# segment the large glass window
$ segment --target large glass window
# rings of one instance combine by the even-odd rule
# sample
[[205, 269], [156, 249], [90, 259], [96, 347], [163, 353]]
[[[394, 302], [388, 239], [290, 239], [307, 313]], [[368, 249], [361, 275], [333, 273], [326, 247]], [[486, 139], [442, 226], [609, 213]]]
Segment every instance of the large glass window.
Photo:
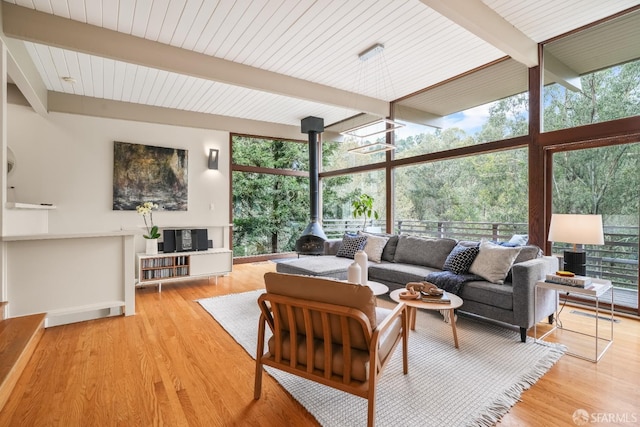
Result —
[[395, 232], [440, 237], [477, 240], [484, 238], [501, 241], [508, 240], [514, 234], [527, 234], [528, 200], [527, 149], [519, 149], [468, 157], [406, 166], [395, 169]]
[[555, 83], [544, 88], [544, 131], [549, 131], [608, 121], [621, 118], [640, 115], [640, 60], [630, 62], [584, 75], [580, 78], [582, 90], [571, 90], [559, 84]]
[[251, 166], [263, 168], [308, 171], [309, 162], [308, 153], [308, 147], [307, 143], [295, 141], [289, 141], [234, 135], [232, 138], [232, 161], [233, 165]]
[[520, 136], [527, 134], [529, 117], [528, 106], [528, 69], [510, 58], [472, 73], [404, 99], [394, 104], [395, 119], [407, 126], [395, 130], [395, 158], [404, 158]]
[[[605, 245], [588, 245], [584, 248], [587, 256], [587, 276], [611, 280], [616, 290], [615, 304], [638, 308], [638, 236], [640, 220], [640, 143], [555, 153], [553, 157], [553, 213], [588, 214], [602, 214]], [[553, 242], [553, 253], [559, 253], [571, 247], [567, 243]]]
[[640, 11], [635, 11], [544, 45], [545, 68], [544, 73], [545, 84], [543, 102], [544, 110], [543, 127], [545, 132], [640, 115], [640, 43], [638, 43], [638, 28], [640, 28]]
[[[385, 187], [385, 177], [384, 170], [374, 170], [369, 172], [326, 178], [322, 178], [323, 210], [323, 229], [329, 238], [341, 237], [344, 232], [353, 232], [364, 229], [378, 232], [385, 231], [386, 204]], [[354, 219], [352, 202], [364, 194], [370, 196], [373, 200], [373, 209], [378, 215], [378, 220], [374, 217], [366, 218], [360, 216]]]
[[235, 171], [232, 175], [233, 184], [233, 249], [235, 257], [250, 256], [293, 251], [295, 247], [296, 240], [301, 234], [309, 220], [309, 182], [308, 178], [240, 172]]
[[[329, 171], [340, 170], [358, 166], [367, 165], [384, 161], [386, 157], [385, 152], [382, 151], [370, 154], [361, 154], [355, 153], [349, 150], [357, 148], [361, 145], [361, 141], [355, 138], [342, 136], [334, 140], [324, 141], [322, 145], [323, 171]], [[386, 134], [380, 134], [371, 139], [369, 143], [386, 141]]]
[[243, 170], [234, 170], [232, 174], [233, 222], [234, 226], [233, 239], [234, 257], [251, 256], [292, 251], [295, 247], [295, 242], [302, 232], [309, 219], [309, 180], [304, 171], [308, 170], [308, 147], [305, 143], [238, 136], [232, 136], [232, 152], [233, 166], [242, 166]]

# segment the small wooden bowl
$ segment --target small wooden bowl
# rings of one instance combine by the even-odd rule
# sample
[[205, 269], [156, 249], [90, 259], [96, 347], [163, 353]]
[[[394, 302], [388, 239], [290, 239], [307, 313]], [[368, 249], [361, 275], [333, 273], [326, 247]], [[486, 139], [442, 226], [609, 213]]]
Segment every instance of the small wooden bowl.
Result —
[[420, 298], [421, 296], [419, 292], [412, 293], [408, 291], [403, 292], [399, 293], [399, 297], [400, 299], [411, 300], [415, 300]]

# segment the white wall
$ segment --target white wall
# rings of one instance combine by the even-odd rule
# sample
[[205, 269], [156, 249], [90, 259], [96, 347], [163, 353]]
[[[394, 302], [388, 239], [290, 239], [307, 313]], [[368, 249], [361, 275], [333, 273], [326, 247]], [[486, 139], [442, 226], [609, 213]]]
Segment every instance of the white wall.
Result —
[[[134, 211], [112, 211], [113, 142], [118, 141], [183, 149], [188, 150], [188, 212], [154, 212], [154, 221], [158, 226], [177, 227], [200, 226], [229, 223], [229, 133], [226, 132], [57, 113], [51, 113], [45, 119], [28, 107], [8, 104], [8, 144], [14, 152], [17, 160], [15, 172], [9, 177], [7, 185], [16, 187], [7, 193], [8, 202], [39, 203], [51, 203], [57, 206], [56, 210], [49, 211], [49, 233], [58, 234], [110, 231], [143, 227], [143, 219]], [[206, 168], [209, 148], [218, 148], [220, 152], [219, 171], [213, 171]]]

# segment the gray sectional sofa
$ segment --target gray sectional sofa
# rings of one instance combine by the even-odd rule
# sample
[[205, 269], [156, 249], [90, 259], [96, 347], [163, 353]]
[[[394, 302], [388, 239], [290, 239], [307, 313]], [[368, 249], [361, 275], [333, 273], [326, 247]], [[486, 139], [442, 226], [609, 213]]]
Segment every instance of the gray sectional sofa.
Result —
[[[555, 291], [539, 289], [537, 297], [536, 318], [534, 319], [534, 298], [535, 282], [558, 270], [558, 261], [556, 257], [542, 256], [538, 246], [524, 246], [501, 249], [487, 242], [482, 243], [402, 235], [375, 235], [360, 233], [370, 238], [364, 249], [369, 256], [368, 270], [369, 280], [384, 283], [392, 290], [402, 288], [409, 282], [429, 280], [459, 295], [463, 300], [462, 311], [519, 327], [521, 339], [525, 343], [527, 330], [537, 322], [547, 317], [551, 320], [557, 304]], [[277, 264], [276, 271], [284, 273], [317, 276], [346, 280], [348, 266], [354, 261], [340, 249], [354, 243], [345, 239], [325, 241], [325, 255], [305, 257]], [[467, 272], [458, 262], [463, 251], [467, 255], [472, 252], [472, 262]], [[375, 241], [377, 253], [373, 254], [366, 249]], [[446, 280], [457, 279], [454, 284]], [[469, 255], [462, 262], [468, 262]], [[444, 285], [438, 281], [445, 279]]]

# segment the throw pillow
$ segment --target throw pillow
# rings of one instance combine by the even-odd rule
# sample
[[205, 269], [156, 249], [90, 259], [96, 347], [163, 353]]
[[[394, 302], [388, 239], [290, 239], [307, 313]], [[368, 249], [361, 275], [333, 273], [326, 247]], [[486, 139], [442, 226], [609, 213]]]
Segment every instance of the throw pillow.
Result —
[[[520, 246], [521, 250], [520, 252], [514, 261], [513, 264], [519, 263], [538, 258], [543, 256], [543, 251], [537, 246], [531, 245]], [[512, 273], [512, 269], [510, 269], [505, 279], [505, 282], [513, 282]]]
[[498, 245], [488, 242], [482, 242], [479, 248], [479, 252], [468, 271], [477, 275], [492, 283], [503, 284], [506, 276], [516, 258], [521, 251], [520, 247], [511, 248]]
[[479, 252], [479, 246], [470, 247], [458, 244], [453, 249], [445, 261], [443, 269], [453, 272], [455, 274], [463, 274], [468, 272], [472, 264]]
[[399, 239], [398, 235], [388, 235], [389, 239], [383, 251], [381, 259], [385, 261], [392, 262], [394, 261], [396, 251]]
[[376, 263], [380, 263], [383, 251], [389, 239], [388, 237], [383, 237], [361, 232], [357, 234], [368, 237], [365, 245], [364, 250], [368, 257], [368, 260]]
[[363, 250], [366, 244], [367, 240], [367, 236], [360, 235], [352, 236], [345, 234], [343, 237], [342, 244], [340, 248], [336, 254], [337, 257], [343, 257], [353, 259], [357, 251]]
[[508, 243], [513, 245], [516, 246], [522, 246], [527, 244], [528, 240], [528, 235], [526, 234], [523, 235], [519, 234], [514, 234], [508, 242]]

